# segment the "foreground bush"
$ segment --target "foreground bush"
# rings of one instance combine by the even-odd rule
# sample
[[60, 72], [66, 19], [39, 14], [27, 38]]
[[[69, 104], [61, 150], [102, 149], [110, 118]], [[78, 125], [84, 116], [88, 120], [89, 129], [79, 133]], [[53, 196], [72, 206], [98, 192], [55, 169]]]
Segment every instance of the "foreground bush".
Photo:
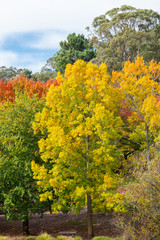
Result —
[[[54, 238], [50, 235], [46, 233], [44, 233], [40, 235], [36, 238], [35, 239], [38, 240], [74, 240], [72, 239], [77, 240], [82, 240], [82, 238], [78, 236], [74, 238], [70, 237], [63, 236], [59, 236], [56, 238]], [[28, 237], [24, 240], [34, 240], [34, 238], [35, 237]], [[4, 240], [8, 240], [6, 239], [1, 239]]]
[[121, 240], [121, 238], [111, 238], [103, 236], [98, 236], [100, 237], [95, 237], [91, 240]]
[[0, 235], [0, 240], [9, 240], [7, 237], [1, 236]]
[[[55, 238], [50, 235], [46, 233], [44, 233], [42, 234], [37, 237], [29, 236], [24, 239], [25, 240], [74, 240], [72, 239], [77, 240], [82, 240], [82, 238], [78, 236], [75, 237], [75, 238], [63, 236], [58, 236], [60, 237]], [[11, 238], [9, 237], [4, 236], [0, 236], [0, 240], [11, 240]], [[13, 239], [16, 240], [20, 240], [20, 238], [16, 237], [18, 238]]]
[[[39, 235], [37, 238], [32, 236], [29, 236], [24, 239], [25, 240], [82, 240], [82, 238], [78, 236], [75, 237], [75, 238], [63, 236], [60, 236], [56, 238], [54, 238], [50, 235], [46, 233], [42, 233], [44, 234]], [[103, 236], [98, 236], [100, 237], [95, 237], [91, 240], [121, 240], [121, 238], [111, 238]], [[10, 238], [8, 237], [0, 237], [0, 240], [10, 240]], [[14, 240], [19, 240], [19, 238], [15, 238]]]
[[40, 235], [35, 239], [38, 240], [52, 240], [56, 238], [51, 238], [53, 237], [47, 234], [48, 233], [44, 233]]
[[[36, 240], [36, 237], [31, 236], [27, 236], [29, 237], [25, 238], [25, 240]], [[15, 239], [13, 240], [19, 240], [17, 239], [19, 238]]]

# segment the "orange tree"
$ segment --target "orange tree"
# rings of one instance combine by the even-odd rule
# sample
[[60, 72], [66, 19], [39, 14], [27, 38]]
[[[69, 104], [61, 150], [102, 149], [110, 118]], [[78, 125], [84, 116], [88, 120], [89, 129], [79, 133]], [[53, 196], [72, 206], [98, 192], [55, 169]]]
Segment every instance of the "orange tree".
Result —
[[43, 82], [39, 80], [37, 81], [33, 80], [32, 78], [28, 79], [22, 74], [17, 77], [15, 77], [12, 81], [13, 89], [15, 93], [18, 92], [26, 92], [29, 97], [33, 97], [31, 96], [36, 95], [37, 98], [40, 99], [45, 96], [46, 96], [47, 92], [49, 88], [52, 84], [56, 84], [56, 83], [55, 79], [50, 79], [46, 82]]
[[40, 99], [46, 95], [49, 88], [52, 84], [57, 84], [55, 79], [50, 79], [46, 82], [39, 81], [41, 80], [36, 81], [31, 78], [32, 79], [28, 79], [22, 74], [20, 75], [7, 81], [5, 80], [0, 80], [0, 101], [3, 102], [10, 100], [9, 101], [13, 102], [17, 94], [21, 93], [26, 92], [29, 97], [31, 97], [35, 94], [37, 98]]
[[[105, 64], [101, 64], [99, 68], [95, 65], [91, 63], [86, 64], [83, 60], [78, 60], [72, 65], [68, 64], [66, 68], [64, 77], [59, 73], [56, 79], [59, 84], [56, 86], [52, 85], [46, 97], [46, 105], [42, 112], [36, 115], [36, 121], [32, 124], [36, 134], [40, 131], [44, 135], [39, 142], [40, 153], [44, 164], [38, 164], [34, 161], [32, 165], [34, 176], [38, 183], [40, 189], [45, 192], [40, 195], [42, 202], [49, 198], [53, 201], [53, 209], [59, 211], [63, 211], [66, 206], [68, 206], [67, 210], [72, 209], [76, 212], [80, 211], [81, 207], [87, 204], [88, 220], [88, 234], [90, 238], [93, 234], [92, 219], [92, 207], [98, 208], [99, 204], [103, 206], [108, 198], [108, 202], [105, 206], [114, 207], [112, 200], [111, 193], [109, 196], [108, 189], [112, 192], [116, 184], [114, 170], [119, 167], [120, 163], [118, 158], [121, 154], [117, 149], [117, 144], [121, 136], [121, 129], [122, 123], [120, 117], [117, 116], [118, 112], [116, 105], [116, 97], [114, 94], [113, 88], [109, 86], [110, 78], [107, 72], [107, 68]], [[59, 197], [59, 201], [54, 201], [54, 197], [50, 188], [54, 189], [56, 195]], [[119, 200], [122, 194], [118, 193], [114, 195], [114, 201]]]
[[143, 58], [138, 57], [134, 62], [126, 62], [122, 72], [113, 72], [111, 83], [117, 93], [116, 95], [119, 99], [121, 117], [124, 123], [123, 134], [121, 141], [123, 144], [124, 151], [127, 155], [138, 151], [129, 158], [130, 162], [130, 166], [133, 162], [132, 169], [132, 174], [134, 177], [134, 183], [130, 182], [129, 186], [125, 186], [125, 199], [130, 211], [125, 215], [124, 222], [125, 232], [133, 239], [152, 239], [150, 238], [159, 239], [159, 191], [160, 193], [159, 184], [159, 141], [160, 119], [160, 84], [159, 80], [160, 76], [160, 64], [152, 60], [148, 65], [145, 64]]
[[15, 97], [15, 93], [13, 89], [13, 81], [0, 80], [0, 102], [3, 102], [7, 100], [12, 101], [10, 102], [14, 101]]
[[[121, 110], [120, 109], [121, 116], [125, 124], [123, 135], [123, 139], [125, 143], [125, 150], [129, 152], [133, 150], [138, 149], [142, 151], [146, 150], [146, 155], [147, 163], [149, 166], [150, 158], [150, 145], [153, 141], [160, 127], [160, 85], [159, 81], [160, 73], [160, 63], [157, 63], [152, 60], [149, 65], [145, 65], [143, 58], [137, 57], [134, 63], [129, 61], [125, 63], [122, 73], [113, 71], [111, 83], [117, 93], [117, 97], [119, 98]], [[129, 149], [127, 150], [128, 146], [132, 147], [133, 149]]]

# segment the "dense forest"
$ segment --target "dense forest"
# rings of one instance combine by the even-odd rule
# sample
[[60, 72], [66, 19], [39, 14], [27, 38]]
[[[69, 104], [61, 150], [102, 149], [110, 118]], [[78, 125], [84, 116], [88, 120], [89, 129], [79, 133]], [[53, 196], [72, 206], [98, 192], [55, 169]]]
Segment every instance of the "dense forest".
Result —
[[1, 207], [8, 220], [22, 220], [24, 233], [29, 233], [28, 220], [37, 212], [42, 215], [47, 210], [59, 212], [72, 212], [79, 213], [82, 207], [87, 206], [88, 220], [88, 236], [91, 240], [94, 233], [92, 217], [92, 213], [116, 212], [119, 224], [123, 228], [125, 240], [140, 239], [147, 240], [160, 238], [160, 99], [160, 15], [152, 10], [138, 9], [126, 5], [111, 10], [93, 20], [92, 26], [87, 28], [89, 35], [87, 39], [83, 34], [70, 33], [65, 41], [60, 41], [60, 49], [55, 56], [49, 58], [40, 73], [32, 74], [32, 70], [0, 67], [0, 197]]

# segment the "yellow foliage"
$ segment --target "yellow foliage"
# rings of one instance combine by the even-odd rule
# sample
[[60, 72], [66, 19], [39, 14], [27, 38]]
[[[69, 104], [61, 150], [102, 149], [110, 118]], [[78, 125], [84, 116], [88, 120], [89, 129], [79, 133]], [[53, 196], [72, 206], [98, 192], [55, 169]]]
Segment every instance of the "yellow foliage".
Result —
[[149, 140], [151, 136], [157, 134], [157, 130], [160, 126], [160, 85], [158, 81], [160, 74], [160, 63], [157, 63], [152, 60], [149, 65], [150, 66], [145, 65], [144, 61], [142, 57], [137, 57], [134, 63], [129, 61], [126, 62], [122, 72], [113, 72], [111, 84], [116, 90], [117, 95], [119, 99], [119, 103], [120, 107], [124, 112], [124, 116], [127, 131], [126, 136], [136, 143], [141, 143], [142, 148], [148, 148]]
[[[91, 194], [93, 199], [99, 197], [104, 189], [110, 189], [115, 185], [113, 179], [110, 175], [112, 169], [117, 167], [119, 152], [115, 151], [116, 147], [116, 141], [121, 138], [121, 130], [122, 122], [120, 117], [118, 117], [117, 99], [113, 89], [110, 85], [110, 77], [107, 72], [107, 67], [104, 63], [99, 67], [90, 62], [86, 64], [83, 60], [78, 60], [72, 65], [68, 63], [64, 76], [59, 73], [56, 78], [59, 85], [57, 86], [52, 85], [50, 88], [46, 98], [46, 106], [41, 113], [37, 114], [35, 123], [33, 125], [35, 132], [40, 131], [44, 136], [39, 142], [39, 146], [42, 159], [45, 163], [41, 166], [33, 164], [32, 168], [36, 179], [39, 179], [39, 185], [47, 191], [47, 185], [53, 188], [55, 193], [59, 196], [59, 203], [54, 203], [54, 208], [60, 210], [66, 203], [67, 199], [71, 198], [72, 202], [70, 202], [73, 208], [78, 208], [84, 204], [86, 192]], [[41, 196], [42, 199], [51, 197], [47, 192]]]

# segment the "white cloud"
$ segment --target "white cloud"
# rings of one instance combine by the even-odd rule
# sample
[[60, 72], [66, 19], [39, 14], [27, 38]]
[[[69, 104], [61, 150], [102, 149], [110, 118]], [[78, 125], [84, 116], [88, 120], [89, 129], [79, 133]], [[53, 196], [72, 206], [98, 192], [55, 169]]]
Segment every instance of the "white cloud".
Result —
[[114, 7], [118, 7], [123, 4], [132, 5], [137, 7], [146, 8], [151, 8], [157, 11], [160, 10], [159, 0], [146, 1], [144, 0], [115, 0], [111, 1], [101, 0], [96, 1], [90, 0], [27, 0], [6, 0], [1, 2], [0, 11], [0, 22], [1, 36], [11, 33], [21, 32], [42, 31], [55, 29], [68, 32], [85, 32], [85, 26], [90, 25], [95, 17], [105, 13], [106, 11], [111, 9]]
[[18, 68], [26, 68], [30, 70], [32, 70], [33, 73], [38, 72], [39, 72], [42, 67], [44, 66], [46, 62], [41, 59], [35, 57], [30, 55], [31, 54], [23, 54], [17, 53], [10, 51], [6, 51], [0, 50], [0, 66], [12, 67], [11, 66]]
[[22, 65], [27, 68], [37, 71], [38, 67], [43, 66], [43, 59], [33, 59], [33, 55], [29, 55], [23, 54], [15, 50], [13, 51], [11, 46], [10, 51], [6, 51], [3, 49], [3, 45], [10, 36], [20, 36], [19, 34], [35, 32], [43, 34], [36, 40], [30, 41], [26, 44], [25, 40], [21, 46], [29, 47], [42, 50], [59, 48], [59, 42], [64, 40], [69, 33], [82, 33], [86, 35], [88, 34], [85, 30], [86, 26], [90, 26], [94, 18], [115, 7], [119, 7], [124, 4], [133, 6], [137, 8], [143, 8], [152, 9], [160, 13], [160, 7], [159, 0], [145, 1], [147, 0], [114, 0], [110, 1], [102, 0], [95, 1], [91, 0], [13, 0], [2, 0], [0, 7], [0, 66], [4, 65], [7, 66], [17, 66]]
[[25, 65], [25, 68], [24, 66], [24, 65], [19, 65], [18, 69], [19, 68], [24, 68], [31, 70], [32, 70], [33, 73], [40, 72], [41, 69], [45, 64], [47, 62], [35, 61], [35, 58], [34, 60], [29, 63], [31, 64]]
[[0, 50], [0, 66], [8, 66], [6, 67], [15, 66], [11, 64], [16, 63], [17, 63], [18, 59], [18, 55], [15, 53], [11, 51], [5, 51], [1, 50], [3, 51]]
[[[39, 72], [44, 65], [45, 65], [46, 61], [43, 61], [43, 59], [33, 55], [32, 56], [29, 54], [18, 54], [18, 58], [22, 60], [17, 64], [17, 69], [20, 68], [25, 68], [31, 70], [32, 70], [33, 73], [38, 72]], [[14, 62], [13, 63], [14, 65]]]
[[38, 49], [58, 49], [60, 48], [59, 44], [61, 40], [62, 41], [66, 39], [68, 35], [68, 33], [59, 33], [51, 31], [46, 31], [48, 32], [44, 32], [40, 38], [41, 39], [32, 42], [28, 42], [27, 45], [28, 47]]

